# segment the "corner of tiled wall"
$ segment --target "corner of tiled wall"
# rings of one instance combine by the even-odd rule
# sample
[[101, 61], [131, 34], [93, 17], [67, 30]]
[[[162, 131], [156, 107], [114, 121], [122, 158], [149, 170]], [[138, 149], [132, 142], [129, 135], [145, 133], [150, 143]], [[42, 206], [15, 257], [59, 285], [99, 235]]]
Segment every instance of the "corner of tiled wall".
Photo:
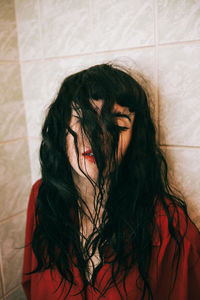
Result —
[[1, 106], [0, 115], [0, 163], [1, 167], [0, 176], [1, 201], [0, 220], [0, 299], [21, 300], [25, 299], [21, 286], [22, 266], [24, 239], [26, 208], [31, 185], [31, 178], [28, 145], [25, 113], [22, 88], [18, 46], [17, 27], [15, 13], [15, 4], [14, 0], [1, 1], [0, 18], [0, 76], [1, 80], [0, 85], [0, 102]]
[[[2, 182], [3, 208], [0, 214], [0, 239], [2, 239], [1, 256], [3, 260], [0, 271], [3, 276], [0, 286], [3, 282], [4, 299], [11, 300], [23, 299], [23, 291], [17, 288], [19, 281], [19, 274], [13, 279], [11, 271], [11, 262], [15, 261], [17, 269], [21, 264], [22, 255], [12, 250], [7, 252], [8, 245], [15, 246], [17, 241], [22, 241], [22, 233], [24, 229], [25, 213], [30, 184], [40, 177], [38, 154], [40, 142], [40, 132], [46, 109], [55, 96], [64, 77], [71, 73], [93, 64], [104, 62], [115, 59], [122, 62], [128, 59], [136, 70], [142, 72], [152, 83], [154, 101], [153, 106], [154, 117], [158, 131], [158, 140], [168, 160], [169, 166], [170, 178], [182, 192], [188, 205], [190, 216], [200, 229], [200, 194], [199, 190], [200, 156], [200, 124], [199, 119], [200, 103], [199, 99], [200, 89], [200, 17], [200, 1], [125, 0], [121, 1], [109, 0], [68, 1], [42, 0], [14, 0], [2, 1], [0, 15], [1, 36], [0, 51], [0, 74], [3, 79], [0, 86], [2, 108], [0, 118], [1, 126], [0, 145], [3, 170], [1, 174]], [[0, 288], [0, 300], [3, 293]], [[31, 172], [29, 168], [29, 155], [30, 159]]]

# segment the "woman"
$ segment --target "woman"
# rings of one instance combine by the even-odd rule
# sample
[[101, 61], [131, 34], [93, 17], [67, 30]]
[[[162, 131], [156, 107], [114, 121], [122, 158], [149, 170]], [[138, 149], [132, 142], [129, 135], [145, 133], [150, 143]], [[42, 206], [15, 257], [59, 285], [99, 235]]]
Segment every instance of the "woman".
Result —
[[33, 185], [28, 207], [22, 284], [28, 299], [47, 300], [60, 299], [127, 299], [131, 300], [146, 299], [169, 299], [194, 300], [200, 298], [200, 238], [199, 231], [188, 217], [185, 203], [173, 194], [167, 179], [167, 164], [156, 143], [155, 130], [151, 117], [146, 94], [143, 88], [128, 72], [108, 63], [95, 66], [72, 75], [65, 79], [56, 98], [50, 107], [42, 131], [42, 141], [40, 151], [42, 178]]

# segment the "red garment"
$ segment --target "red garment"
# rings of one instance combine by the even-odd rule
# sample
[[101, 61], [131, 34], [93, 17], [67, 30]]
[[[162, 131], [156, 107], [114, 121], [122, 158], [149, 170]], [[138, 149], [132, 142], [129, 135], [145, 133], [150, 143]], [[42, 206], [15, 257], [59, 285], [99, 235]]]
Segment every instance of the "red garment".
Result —
[[[190, 219], [188, 219], [188, 228], [186, 236], [184, 238], [184, 252], [182, 247], [179, 267], [177, 277], [174, 288], [171, 295], [170, 300], [200, 300], [200, 233]], [[168, 300], [168, 294], [170, 287], [170, 281], [172, 274], [171, 265], [175, 247], [175, 242], [171, 237], [168, 231], [167, 217], [164, 210], [160, 206], [156, 211], [156, 222], [162, 237], [162, 242], [160, 246], [158, 235], [154, 234], [153, 241], [153, 251], [150, 269], [150, 278], [149, 282], [154, 296], [154, 300]], [[28, 300], [54, 300], [58, 299], [63, 300], [65, 293], [59, 298], [62, 290], [61, 286], [56, 293], [53, 293], [59, 285], [61, 277], [56, 269], [52, 270], [53, 279], [52, 279], [50, 270], [48, 270], [31, 275], [23, 275], [22, 280], [22, 285]], [[34, 227], [34, 207], [38, 192], [39, 186], [42, 180], [38, 180], [34, 185], [32, 189], [29, 201], [27, 215], [25, 245], [30, 242]], [[136, 282], [139, 272], [135, 265], [126, 279], [126, 287], [128, 295], [128, 300], [139, 300], [141, 296], [141, 291], [136, 287]], [[31, 246], [25, 247], [24, 256], [23, 272], [31, 272], [36, 266], [36, 259], [32, 250]], [[78, 269], [74, 267], [73, 271], [77, 285], [73, 286], [67, 299], [74, 299], [79, 300], [86, 298], [83, 294], [75, 296], [72, 295], [79, 292], [83, 286]], [[105, 263], [98, 275], [96, 285], [100, 290], [104, 287], [111, 275], [110, 266]], [[101, 299], [116, 300], [122, 300], [116, 288], [112, 286]], [[89, 286], [87, 292], [87, 299], [92, 300], [98, 300], [99, 293]], [[179, 209], [180, 215], [180, 230], [184, 232], [186, 224], [185, 217], [181, 209]], [[122, 283], [121, 282], [118, 286], [123, 299], [126, 299]], [[176, 216], [173, 223], [176, 224]]]

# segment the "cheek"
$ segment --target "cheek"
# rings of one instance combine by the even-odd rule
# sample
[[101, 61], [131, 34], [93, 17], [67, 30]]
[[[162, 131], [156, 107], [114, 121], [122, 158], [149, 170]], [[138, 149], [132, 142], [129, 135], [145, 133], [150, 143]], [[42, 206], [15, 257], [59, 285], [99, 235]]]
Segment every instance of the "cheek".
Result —
[[132, 134], [132, 130], [130, 128], [130, 130], [122, 132], [121, 133], [119, 139], [118, 155], [118, 159], [119, 158], [123, 157], [130, 143], [131, 138]]
[[[66, 152], [70, 162], [75, 160], [76, 156], [76, 151], [74, 142], [74, 138], [72, 134], [70, 133], [68, 133], [66, 137]], [[70, 124], [71, 129], [77, 134], [77, 139], [78, 149], [79, 147], [79, 125], [77, 124]]]
[[70, 134], [68, 134], [66, 138], [66, 151], [68, 158], [70, 162], [70, 164], [74, 164], [73, 163], [75, 160], [75, 152], [76, 154], [75, 148], [73, 136]]

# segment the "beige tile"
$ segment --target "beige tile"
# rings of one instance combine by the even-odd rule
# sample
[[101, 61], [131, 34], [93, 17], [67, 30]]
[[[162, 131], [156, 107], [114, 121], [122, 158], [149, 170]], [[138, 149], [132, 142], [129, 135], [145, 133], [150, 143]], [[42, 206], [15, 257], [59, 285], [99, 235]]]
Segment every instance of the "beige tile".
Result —
[[0, 134], [0, 141], [7, 141], [18, 138], [27, 136], [27, 132], [25, 116], [24, 104], [22, 100], [20, 101], [13, 101], [9, 103], [2, 104], [0, 112], [0, 125], [1, 129]]
[[28, 149], [27, 140], [22, 140], [20, 141], [13, 142], [2, 144], [0, 144], [0, 163], [1, 167], [0, 172], [0, 186], [1, 200], [0, 221], [15, 214], [21, 211], [26, 208], [31, 186], [31, 177], [29, 156]]
[[25, 300], [27, 299], [22, 288], [23, 287], [20, 287], [16, 289], [8, 294], [5, 299], [8, 300]]
[[24, 248], [23, 250], [24, 245], [25, 227], [26, 214], [24, 213], [14, 217], [6, 222], [0, 224], [0, 242], [2, 255], [3, 267], [3, 271], [5, 282], [5, 294], [11, 289], [15, 287], [20, 284], [21, 280], [22, 272], [23, 256]]
[[57, 1], [53, 0], [41, 0], [41, 17], [42, 27], [44, 42], [44, 51], [45, 57], [56, 57], [69, 55], [76, 54], [81, 54], [91, 52], [92, 46], [91, 40], [90, 21], [88, 5], [88, 1], [70, 0], [66, 1], [60, 0]]
[[15, 21], [15, 5], [14, 0], [1, 0], [0, 3], [0, 8], [1, 6], [0, 13], [0, 23], [16, 22]]
[[161, 43], [165, 42], [184, 41], [200, 39], [200, 0], [185, 0], [181, 1], [171, 0], [158, 0], [158, 30], [159, 42]]
[[0, 64], [0, 79], [1, 77], [0, 86], [0, 101], [1, 105], [9, 102], [16, 101], [21, 101], [22, 99], [22, 88], [21, 84], [20, 67], [18, 63], [3, 63], [5, 64]]
[[119, 1], [111, 0], [107, 0], [101, 1], [96, 0], [92, 1], [93, 7], [93, 16], [94, 36], [95, 50], [98, 51], [118, 49], [131, 48], [146, 45], [152, 45], [154, 41], [154, 30], [153, 7], [153, 0], [145, 1], [135, 0], [134, 2], [131, 0]]
[[200, 89], [200, 44], [198, 45], [188, 45], [160, 48], [159, 51], [159, 77], [160, 99], [160, 124], [161, 144], [176, 145], [200, 146], [200, 103], [199, 99]]
[[[1, 300], [1, 296], [2, 298], [3, 296], [2, 283], [1, 272], [0, 275], [0, 298]], [[2, 265], [0, 265], [0, 269], [2, 270]], [[1, 256], [1, 252], [0, 254]], [[2, 260], [1, 259], [1, 261], [2, 261]]]
[[13, 60], [18, 58], [18, 50], [17, 31], [16, 24], [14, 23], [0, 23], [0, 60]]
[[164, 151], [169, 165], [169, 173], [170, 181], [173, 185], [177, 187], [178, 189], [183, 195], [188, 206], [189, 213], [192, 219], [197, 225], [200, 229], [200, 189], [199, 191], [200, 183], [200, 176], [199, 178], [200, 170], [200, 149], [196, 148], [190, 148], [186, 149], [168, 149]]
[[1, 106], [0, 115], [0, 125], [1, 129], [0, 136], [0, 141], [8, 141], [8, 140], [26, 136], [27, 132], [26, 127], [25, 114], [22, 92], [20, 73], [19, 65], [14, 63], [13, 64], [7, 63], [5, 64], [0, 64], [0, 75], [1, 79], [0, 86], [0, 102]]

